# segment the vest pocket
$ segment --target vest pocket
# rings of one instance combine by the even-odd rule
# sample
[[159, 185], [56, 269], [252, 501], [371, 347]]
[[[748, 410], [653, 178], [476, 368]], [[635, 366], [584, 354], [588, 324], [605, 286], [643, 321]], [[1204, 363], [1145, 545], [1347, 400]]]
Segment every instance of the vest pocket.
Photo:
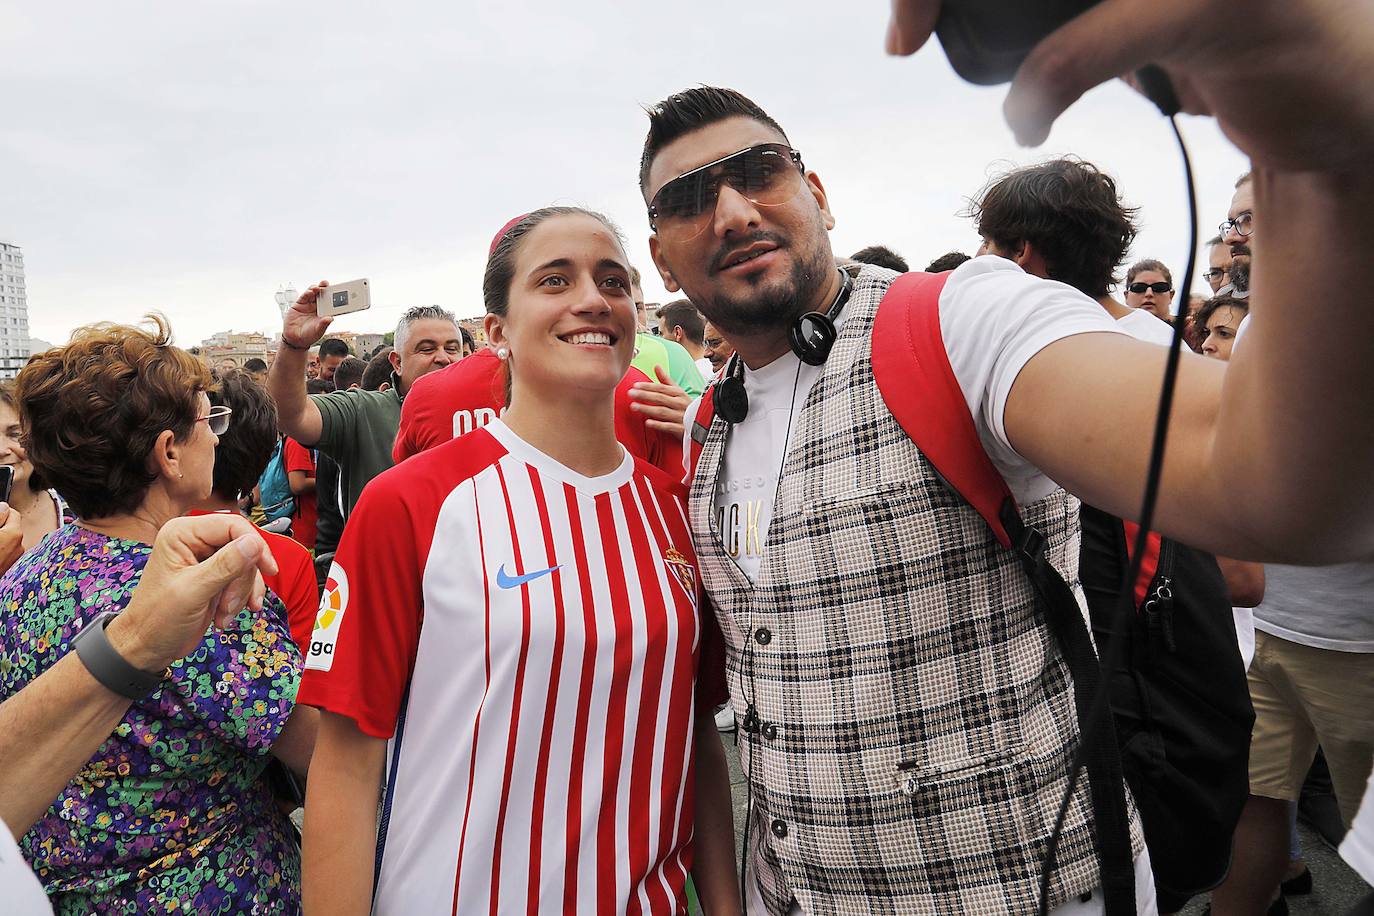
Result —
[[905, 795], [915, 798], [921, 791], [934, 789], [959, 780], [976, 779], [985, 772], [1008, 768], [1028, 757], [1026, 748], [1017, 746], [1000, 749], [983, 754], [965, 758], [933, 762], [914, 759], [899, 761], [895, 766], [897, 788]]

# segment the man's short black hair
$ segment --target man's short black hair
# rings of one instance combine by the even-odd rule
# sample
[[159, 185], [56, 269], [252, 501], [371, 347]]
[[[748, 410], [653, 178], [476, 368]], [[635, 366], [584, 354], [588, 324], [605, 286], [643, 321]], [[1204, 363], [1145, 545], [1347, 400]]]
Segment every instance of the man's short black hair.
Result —
[[328, 356], [341, 356], [346, 357], [352, 355], [350, 349], [344, 341], [334, 338], [327, 338], [319, 343], [319, 357], [322, 359]]
[[382, 384], [389, 381], [392, 373], [392, 369], [389, 358], [393, 347], [384, 347], [375, 354], [369, 362], [362, 379], [361, 386], [364, 390], [371, 391], [380, 390]]
[[969, 255], [960, 251], [951, 251], [934, 259], [924, 270], [928, 273], [937, 273], [949, 271], [954, 269], [963, 263], [971, 259]]
[[367, 366], [367, 362], [354, 356], [350, 356], [337, 366], [332, 380], [336, 390], [346, 390], [354, 385], [360, 385]]
[[642, 154], [639, 177], [642, 192], [647, 193], [648, 176], [653, 159], [663, 147], [683, 136], [706, 126], [735, 117], [746, 117], [762, 123], [776, 131], [788, 142], [783, 128], [760, 107], [742, 94], [732, 89], [708, 86], [700, 86], [678, 92], [647, 109], [650, 123]]
[[251, 357], [244, 362], [243, 369], [248, 372], [255, 373], [266, 372], [269, 368], [265, 360], [257, 357]]
[[874, 245], [863, 248], [850, 256], [852, 260], [896, 271], [900, 273], [906, 273], [910, 269], [905, 259], [888, 247], [881, 245]]
[[212, 491], [218, 498], [235, 501], [252, 491], [268, 464], [277, 441], [277, 412], [270, 394], [245, 371], [229, 370], [221, 377], [217, 385], [206, 391], [212, 406], [229, 406], [233, 412], [228, 430], [220, 436], [215, 452]]
[[681, 327], [687, 339], [697, 346], [704, 346], [704, 338], [705, 320], [689, 299], [679, 299], [661, 306], [658, 311], [659, 326], [663, 331], [665, 337], [675, 328]]
[[306, 385], [307, 393], [312, 395], [317, 394], [327, 394], [336, 390], [333, 381], [320, 378], [314, 379], [308, 379]]
[[475, 350], [476, 348], [476, 343], [472, 334], [467, 328], [460, 324], [458, 328], [463, 344], [469, 348]]
[[1134, 217], [1137, 211], [1122, 204], [1114, 180], [1091, 164], [1077, 159], [1062, 158], [1015, 170], [991, 182], [968, 210], [982, 236], [1003, 250], [1015, 250], [1028, 241], [1043, 258], [1049, 277], [1069, 285], [1094, 298], [1104, 297], [1117, 281], [1116, 273], [1137, 233]]

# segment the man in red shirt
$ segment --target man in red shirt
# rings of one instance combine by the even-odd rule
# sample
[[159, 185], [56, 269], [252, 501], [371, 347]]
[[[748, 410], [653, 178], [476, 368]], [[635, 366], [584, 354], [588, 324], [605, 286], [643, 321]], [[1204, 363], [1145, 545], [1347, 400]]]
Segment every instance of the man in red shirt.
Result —
[[[393, 460], [398, 463], [415, 454], [482, 427], [498, 416], [505, 404], [505, 377], [494, 351], [485, 348], [454, 364], [416, 380], [403, 402], [400, 423], [393, 450]], [[649, 462], [676, 478], [681, 475], [681, 410], [677, 411], [677, 433], [653, 427], [656, 415], [669, 409], [650, 405], [663, 402], [658, 397], [640, 395], [632, 400], [631, 393], [639, 384], [655, 391], [666, 387], [662, 378], [657, 385], [642, 372], [632, 367], [615, 391], [615, 428], [617, 440], [633, 455]], [[683, 395], [681, 408], [685, 409], [687, 396]]]

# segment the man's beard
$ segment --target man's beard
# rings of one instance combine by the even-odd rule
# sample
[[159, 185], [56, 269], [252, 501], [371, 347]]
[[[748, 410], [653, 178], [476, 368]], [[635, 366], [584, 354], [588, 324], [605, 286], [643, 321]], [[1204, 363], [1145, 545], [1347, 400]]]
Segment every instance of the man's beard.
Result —
[[781, 249], [793, 254], [791, 268], [785, 278], [764, 287], [763, 275], [749, 279], [755, 288], [742, 296], [734, 297], [721, 293], [697, 303], [702, 314], [726, 335], [751, 335], [783, 328], [807, 309], [816, 291], [833, 265], [833, 260], [821, 247], [804, 260], [796, 256], [796, 250], [785, 247], [780, 239], [760, 233], [758, 239], [777, 242]]

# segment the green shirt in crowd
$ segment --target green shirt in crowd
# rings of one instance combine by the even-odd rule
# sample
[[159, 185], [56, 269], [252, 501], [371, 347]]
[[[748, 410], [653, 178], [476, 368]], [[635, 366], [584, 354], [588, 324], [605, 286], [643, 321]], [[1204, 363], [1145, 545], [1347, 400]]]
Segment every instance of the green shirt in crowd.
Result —
[[396, 388], [385, 391], [369, 391], [354, 389], [311, 396], [321, 415], [322, 431], [316, 446], [338, 464], [345, 503], [341, 508], [345, 517], [349, 516], [367, 482], [393, 466], [392, 451], [400, 420], [401, 400]]
[[630, 365], [644, 372], [652, 381], [658, 381], [653, 367], [663, 366], [668, 376], [690, 396], [695, 398], [703, 393], [705, 385], [702, 375], [690, 353], [676, 341], [641, 332], [636, 335], [637, 352]]

